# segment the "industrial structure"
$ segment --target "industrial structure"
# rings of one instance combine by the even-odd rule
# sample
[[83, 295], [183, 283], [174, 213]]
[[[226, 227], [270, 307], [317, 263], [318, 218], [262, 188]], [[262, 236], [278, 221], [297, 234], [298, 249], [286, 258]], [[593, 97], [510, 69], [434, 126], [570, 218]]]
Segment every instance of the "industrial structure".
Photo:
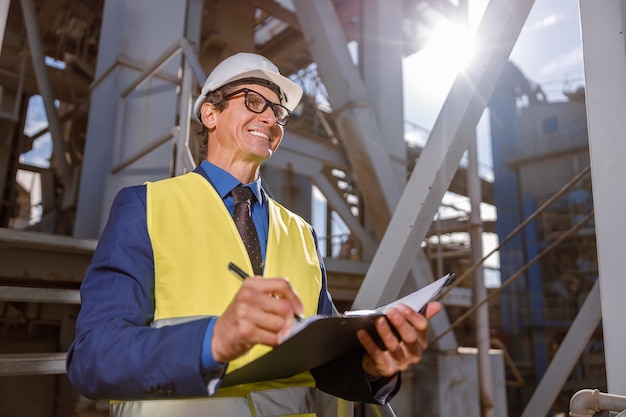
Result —
[[[624, 2], [580, 0], [586, 83], [566, 91], [567, 101], [553, 103], [507, 59], [533, 5], [533, 0], [489, 0], [475, 36], [481, 46], [474, 61], [455, 81], [423, 148], [406, 142], [403, 115], [402, 58], [423, 49], [430, 29], [440, 21], [466, 22], [469, 0], [135, 0], [4, 0], [0, 5], [0, 364], [0, 416], [107, 416], [107, 403], [80, 397], [65, 377], [65, 353], [74, 336], [74, 322], [80, 303], [78, 288], [108, 214], [108, 209], [119, 188], [189, 172], [198, 162], [197, 124], [189, 111], [206, 75], [222, 58], [243, 50], [266, 55], [305, 89], [305, 97], [292, 116], [279, 151], [262, 167], [263, 184], [278, 200], [314, 223], [323, 244], [330, 291], [339, 309], [376, 307], [429, 282], [446, 271], [457, 274], [456, 285], [440, 299], [446, 308], [431, 321], [431, 345], [422, 362], [405, 373], [401, 392], [388, 407], [367, 407], [326, 398], [322, 416], [520, 416], [567, 415], [570, 398], [577, 393], [576, 410], [626, 410], [626, 376], [619, 349], [623, 345], [624, 283], [620, 278], [620, 242], [626, 228], [617, 216], [626, 199], [624, 190], [626, 143], [620, 137], [626, 129], [626, 55]], [[479, 178], [475, 139], [477, 122], [489, 109], [494, 181]], [[485, 289], [483, 263], [491, 254], [481, 248], [482, 233], [498, 234], [501, 287]], [[43, 143], [53, 146], [49, 160], [42, 166], [25, 161], [23, 154]], [[444, 195], [463, 195], [469, 208], [445, 207]], [[35, 109], [44, 109], [47, 123], [34, 129], [31, 122]], [[497, 219], [483, 219], [480, 204], [496, 207]], [[451, 216], [438, 215], [443, 206]]]

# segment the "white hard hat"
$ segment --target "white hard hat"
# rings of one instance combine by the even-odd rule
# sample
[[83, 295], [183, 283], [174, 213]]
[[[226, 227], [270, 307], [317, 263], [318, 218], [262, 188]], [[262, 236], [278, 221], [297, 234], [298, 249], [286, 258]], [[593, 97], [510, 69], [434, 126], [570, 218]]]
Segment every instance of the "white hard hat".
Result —
[[281, 92], [280, 98], [281, 104], [291, 111], [293, 111], [301, 99], [303, 93], [302, 88], [286, 77], [280, 74], [278, 68], [268, 59], [260, 55], [252, 53], [238, 53], [227, 58], [217, 65], [207, 78], [201, 92], [194, 105], [194, 115], [200, 122], [200, 110], [208, 94], [225, 85], [238, 80], [246, 78], [258, 78], [269, 81], [275, 84], [280, 88]]

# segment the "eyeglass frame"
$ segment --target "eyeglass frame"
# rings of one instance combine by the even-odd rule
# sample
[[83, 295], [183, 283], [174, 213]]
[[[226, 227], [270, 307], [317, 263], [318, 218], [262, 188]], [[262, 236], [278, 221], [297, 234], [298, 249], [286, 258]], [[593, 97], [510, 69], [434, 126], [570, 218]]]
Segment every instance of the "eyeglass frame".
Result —
[[[262, 114], [269, 107], [271, 108], [273, 113], [275, 117], [276, 123], [281, 126], [286, 126], [289, 120], [291, 113], [291, 111], [284, 106], [278, 103], [275, 103], [269, 100], [261, 94], [254, 90], [246, 88], [243, 88], [224, 95], [223, 100], [229, 100], [235, 96], [243, 92], [244, 94], [244, 104], [247, 109], [252, 112], [256, 114]], [[256, 94], [262, 98], [265, 102], [263, 108], [259, 111], [254, 110], [249, 107], [248, 102], [248, 94], [249, 92]], [[286, 117], [284, 122], [279, 121], [279, 118], [276, 113], [275, 107], [283, 109], [286, 113]]]

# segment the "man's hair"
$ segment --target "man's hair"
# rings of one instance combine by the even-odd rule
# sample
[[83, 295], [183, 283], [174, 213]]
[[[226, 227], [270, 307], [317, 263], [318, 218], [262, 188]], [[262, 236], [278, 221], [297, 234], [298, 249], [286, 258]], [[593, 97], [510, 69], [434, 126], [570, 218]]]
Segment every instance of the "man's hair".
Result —
[[[281, 97], [281, 92], [279, 87], [270, 81], [258, 78], [244, 78], [225, 85], [207, 94], [206, 98], [203, 103], [210, 103], [214, 108], [220, 112], [224, 111], [228, 106], [228, 101], [224, 97], [233, 92], [236, 91], [238, 86], [244, 84], [255, 84], [267, 87], [276, 93], [279, 98]], [[198, 133], [200, 137], [200, 160], [204, 160], [206, 158], [208, 150], [208, 135], [209, 131], [207, 127], [202, 123], [201, 129]]]

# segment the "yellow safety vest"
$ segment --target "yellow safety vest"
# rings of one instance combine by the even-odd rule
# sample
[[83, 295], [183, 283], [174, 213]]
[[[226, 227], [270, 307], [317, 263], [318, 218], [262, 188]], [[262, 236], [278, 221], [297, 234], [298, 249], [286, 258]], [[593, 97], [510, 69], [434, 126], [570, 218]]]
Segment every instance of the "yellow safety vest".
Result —
[[[221, 198], [209, 182], [196, 172], [180, 176], [147, 184], [147, 225], [154, 256], [155, 280], [155, 325], [180, 321], [200, 316], [219, 316], [224, 312], [241, 285], [241, 279], [232, 274], [226, 267], [231, 261], [249, 271], [253, 270], [245, 248], [232, 219]], [[287, 379], [248, 384], [219, 389], [215, 396], [189, 399], [163, 399], [114, 402], [112, 406], [112, 416], [202, 416], [247, 415], [255, 417], [268, 416], [314, 416], [314, 380], [308, 371]], [[316, 314], [322, 282], [320, 264], [310, 226], [300, 217], [287, 210], [273, 200], [269, 200], [269, 226], [264, 277], [287, 277], [303, 303], [303, 316]], [[242, 367], [270, 350], [268, 346], [256, 345], [245, 355], [229, 363], [227, 373]]]

